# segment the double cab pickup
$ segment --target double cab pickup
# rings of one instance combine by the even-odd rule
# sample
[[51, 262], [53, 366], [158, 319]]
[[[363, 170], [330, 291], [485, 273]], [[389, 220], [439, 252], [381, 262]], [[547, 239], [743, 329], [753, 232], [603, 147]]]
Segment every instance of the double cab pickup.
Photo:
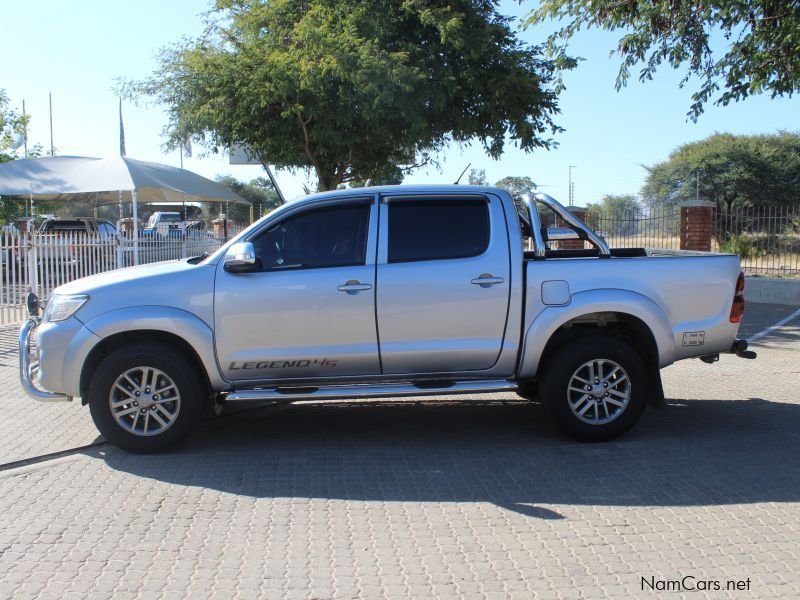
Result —
[[29, 296], [29, 318], [20, 331], [20, 370], [23, 387], [33, 397], [45, 401], [81, 398], [106, 440], [135, 453], [163, 450], [188, 435], [204, 410], [235, 402], [319, 400], [514, 392], [529, 400], [545, 403], [556, 424], [576, 438], [595, 441], [613, 439], [634, 425], [647, 405], [664, 406], [660, 369], [678, 360], [698, 357], [712, 363], [722, 353], [755, 356], [736, 335], [744, 309], [744, 279], [736, 256], [609, 248], [605, 241], [554, 199], [542, 194], [513, 198], [506, 190], [473, 186], [389, 186], [320, 193], [282, 205], [210, 255], [117, 270], [73, 281], [54, 290], [46, 302]]

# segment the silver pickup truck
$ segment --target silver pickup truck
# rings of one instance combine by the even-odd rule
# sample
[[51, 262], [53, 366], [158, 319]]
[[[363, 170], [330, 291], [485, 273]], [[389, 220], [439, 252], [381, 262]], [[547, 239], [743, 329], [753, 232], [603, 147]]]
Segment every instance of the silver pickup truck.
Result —
[[[113, 444], [136, 452], [159, 451], [187, 436], [204, 410], [240, 401], [287, 401], [516, 392], [525, 399], [545, 401], [555, 421], [570, 434], [582, 440], [606, 440], [622, 434], [636, 422], [647, 404], [664, 406], [659, 369], [679, 360], [698, 356], [710, 363], [727, 351], [752, 359], [745, 341], [735, 339], [744, 308], [744, 279], [736, 256], [660, 254], [642, 249], [610, 250], [604, 241], [550, 196], [513, 198], [501, 189], [467, 186], [388, 186], [321, 193], [283, 205], [211, 255], [118, 270], [77, 280], [55, 289], [45, 306], [32, 294], [29, 299], [30, 318], [20, 330], [20, 371], [24, 389], [37, 400], [84, 399], [100, 432]], [[588, 242], [590, 249], [565, 249], [572, 239]]]

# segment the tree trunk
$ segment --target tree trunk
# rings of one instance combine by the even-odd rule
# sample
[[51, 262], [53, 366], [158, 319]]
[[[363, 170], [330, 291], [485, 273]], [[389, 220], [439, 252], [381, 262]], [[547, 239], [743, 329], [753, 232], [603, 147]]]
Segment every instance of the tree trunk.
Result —
[[327, 168], [324, 167], [315, 169], [318, 177], [317, 191], [321, 192], [324, 191], [336, 190], [342, 183], [345, 171], [344, 169], [335, 167]]

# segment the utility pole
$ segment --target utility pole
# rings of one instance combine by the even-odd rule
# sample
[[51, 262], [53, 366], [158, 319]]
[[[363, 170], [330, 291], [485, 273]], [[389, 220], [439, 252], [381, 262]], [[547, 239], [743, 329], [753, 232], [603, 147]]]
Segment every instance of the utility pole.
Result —
[[572, 170], [578, 166], [574, 165], [569, 165], [569, 192], [568, 190], [569, 198], [569, 206], [573, 206], [574, 196], [574, 184], [572, 178]]

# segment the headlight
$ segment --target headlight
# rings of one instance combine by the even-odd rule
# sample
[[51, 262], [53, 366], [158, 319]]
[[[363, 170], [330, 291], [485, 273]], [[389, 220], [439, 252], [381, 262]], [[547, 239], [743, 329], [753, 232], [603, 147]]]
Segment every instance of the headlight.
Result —
[[59, 295], [55, 294], [47, 303], [43, 318], [43, 322], [56, 322], [65, 320], [72, 316], [89, 298], [87, 295]]

